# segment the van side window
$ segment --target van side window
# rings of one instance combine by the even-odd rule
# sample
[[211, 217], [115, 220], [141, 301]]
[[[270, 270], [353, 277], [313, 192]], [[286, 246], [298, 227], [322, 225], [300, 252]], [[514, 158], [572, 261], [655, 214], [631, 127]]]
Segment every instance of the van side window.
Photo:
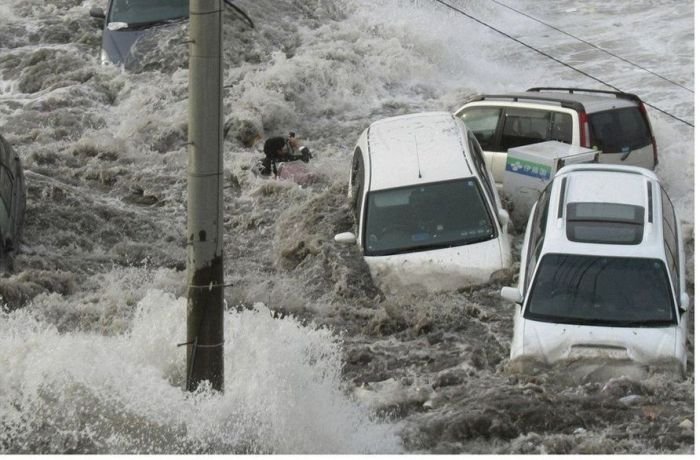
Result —
[[683, 268], [678, 265], [679, 254], [678, 237], [676, 230], [675, 212], [671, 202], [665, 190], [661, 187], [662, 192], [661, 197], [661, 204], [663, 220], [663, 233], [666, 256], [668, 260], [669, 268], [677, 300], [679, 301], [680, 297], [680, 274], [679, 270]]
[[573, 121], [570, 114], [546, 110], [515, 108], [506, 108], [500, 145], [495, 150], [504, 152], [511, 148], [551, 140], [559, 140], [567, 143], [571, 143]]
[[550, 140], [555, 140], [571, 144], [572, 140], [572, 134], [573, 122], [570, 114], [558, 112], [552, 112], [552, 117], [549, 136], [548, 136]]
[[470, 133], [469, 140], [470, 147], [468, 150], [474, 164], [475, 164], [477, 171], [476, 171], [482, 182], [486, 190], [489, 199], [494, 210], [498, 209], [496, 201], [496, 196], [492, 186], [484, 159], [482, 150], [474, 135]]
[[356, 222], [359, 223], [359, 219], [362, 205], [362, 196], [364, 189], [364, 178], [365, 174], [364, 169], [364, 163], [361, 149], [358, 146], [355, 150], [352, 162], [351, 179], [351, 201]]
[[526, 291], [533, 276], [535, 267], [543, 246], [551, 192], [552, 182], [550, 182], [542, 192], [536, 203], [533, 217], [531, 230], [528, 247], [526, 276], [525, 283]]
[[495, 144], [495, 136], [498, 126], [499, 120], [501, 116], [501, 109], [497, 107], [469, 107], [457, 115], [475, 136], [482, 148], [488, 150], [494, 150]]

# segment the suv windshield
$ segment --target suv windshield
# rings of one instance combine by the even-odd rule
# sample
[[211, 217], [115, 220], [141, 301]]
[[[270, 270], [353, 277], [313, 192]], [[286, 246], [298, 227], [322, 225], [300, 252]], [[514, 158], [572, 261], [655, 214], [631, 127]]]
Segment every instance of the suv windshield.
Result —
[[650, 145], [652, 141], [651, 133], [640, 109], [636, 107], [628, 107], [593, 113], [588, 116], [588, 120], [591, 134], [591, 145], [600, 149], [604, 153], [623, 153]]
[[418, 185], [393, 189], [369, 192], [368, 199], [364, 239], [365, 255], [371, 256], [386, 255], [464, 245], [496, 238], [497, 234], [478, 182], [473, 178]]
[[189, 0], [113, 0], [109, 13], [108, 23], [121, 22], [131, 25], [157, 23], [181, 18], [185, 18], [189, 16]]
[[525, 318], [556, 323], [620, 326], [662, 326], [675, 324], [675, 310], [665, 265], [661, 260], [654, 259], [555, 254], [546, 254], [540, 262], [526, 307]]

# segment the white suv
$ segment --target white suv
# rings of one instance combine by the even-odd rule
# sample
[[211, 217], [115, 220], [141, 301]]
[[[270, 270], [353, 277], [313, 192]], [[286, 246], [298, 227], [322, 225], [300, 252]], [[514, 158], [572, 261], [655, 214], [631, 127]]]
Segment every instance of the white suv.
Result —
[[590, 165], [567, 166], [561, 169], [533, 206], [524, 238], [518, 288], [504, 287], [500, 293], [503, 297], [516, 303], [511, 358], [527, 357], [550, 364], [556, 361], [591, 357], [630, 361], [645, 364], [671, 364], [685, 372], [689, 298], [686, 292], [685, 259], [679, 221], [668, 196], [653, 173], [643, 168], [614, 165]]
[[398, 286], [421, 286], [431, 291], [449, 289], [486, 281], [494, 271], [511, 266], [510, 239], [507, 230], [509, 215], [501, 207], [494, 181], [485, 164], [479, 143], [462, 122], [447, 112], [430, 112], [393, 117], [374, 122], [359, 136], [352, 161], [348, 194], [353, 206], [357, 233], [347, 232], [335, 236], [336, 241], [359, 244], [373, 276], [383, 288]]
[[653, 170], [658, 163], [656, 144], [644, 104], [637, 95], [627, 93], [597, 90], [568, 88], [532, 88], [525, 92], [496, 95], [481, 95], [473, 98], [456, 112], [456, 116], [462, 120], [475, 135], [484, 151], [487, 163], [497, 183], [502, 183], [509, 148], [551, 140], [555, 140], [578, 146], [594, 148], [600, 150], [599, 162], [639, 166]]

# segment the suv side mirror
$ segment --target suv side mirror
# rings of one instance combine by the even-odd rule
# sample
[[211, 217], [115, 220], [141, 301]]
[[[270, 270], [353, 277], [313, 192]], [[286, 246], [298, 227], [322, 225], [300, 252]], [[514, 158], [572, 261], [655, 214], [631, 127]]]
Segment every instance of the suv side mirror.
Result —
[[356, 243], [357, 239], [354, 233], [350, 232], [344, 232], [335, 235], [334, 240], [337, 242], [347, 244], [352, 244]]
[[500, 293], [501, 297], [507, 300], [509, 300], [517, 304], [522, 304], [523, 300], [523, 296], [518, 288], [510, 287], [503, 287]]
[[690, 300], [688, 295], [687, 292], [683, 292], [681, 296], [680, 303], [680, 307], [682, 311], [687, 311], [689, 307], [690, 303]]
[[104, 20], [106, 17], [104, 10], [100, 7], [95, 7], [91, 8], [89, 13], [91, 17]]

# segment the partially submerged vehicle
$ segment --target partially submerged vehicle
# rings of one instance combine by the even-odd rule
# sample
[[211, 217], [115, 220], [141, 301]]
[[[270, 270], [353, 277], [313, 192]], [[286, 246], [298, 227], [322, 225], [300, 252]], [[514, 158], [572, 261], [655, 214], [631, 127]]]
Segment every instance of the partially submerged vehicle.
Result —
[[24, 221], [26, 202], [26, 191], [24, 175], [21, 160], [6, 140], [0, 134], [0, 271], [13, 270], [13, 258], [19, 247]]
[[101, 8], [96, 6], [90, 10], [90, 16], [104, 21], [101, 54], [100, 59], [102, 64], [126, 65], [131, 57], [133, 49], [136, 43], [163, 27], [168, 26], [186, 21], [189, 17], [189, 0], [110, 0], [106, 12]]
[[659, 162], [656, 143], [644, 104], [638, 96], [630, 93], [589, 89], [537, 87], [523, 92], [474, 96], [455, 113], [474, 133], [485, 153], [486, 161], [497, 183], [502, 184], [508, 149], [514, 147], [553, 140], [601, 151], [598, 162], [639, 166], [653, 170]]
[[395, 286], [421, 286], [430, 291], [456, 288], [488, 281], [493, 272], [510, 266], [511, 260], [508, 213], [502, 209], [493, 178], [487, 170], [479, 144], [463, 123], [448, 112], [427, 112], [388, 118], [372, 123], [360, 136], [355, 147], [350, 173], [348, 194], [353, 206], [357, 233], [349, 232], [336, 235], [336, 241], [359, 245], [372, 274], [383, 288]]
[[685, 372], [687, 364], [687, 340], [689, 297], [686, 291], [685, 257], [680, 224], [670, 199], [654, 173], [643, 168], [617, 165], [583, 164], [563, 167], [542, 193], [532, 209], [524, 238], [518, 287], [502, 287], [501, 296], [516, 303], [511, 359], [531, 359], [548, 364], [570, 360], [603, 359], [613, 365], [626, 362], [672, 368]]

